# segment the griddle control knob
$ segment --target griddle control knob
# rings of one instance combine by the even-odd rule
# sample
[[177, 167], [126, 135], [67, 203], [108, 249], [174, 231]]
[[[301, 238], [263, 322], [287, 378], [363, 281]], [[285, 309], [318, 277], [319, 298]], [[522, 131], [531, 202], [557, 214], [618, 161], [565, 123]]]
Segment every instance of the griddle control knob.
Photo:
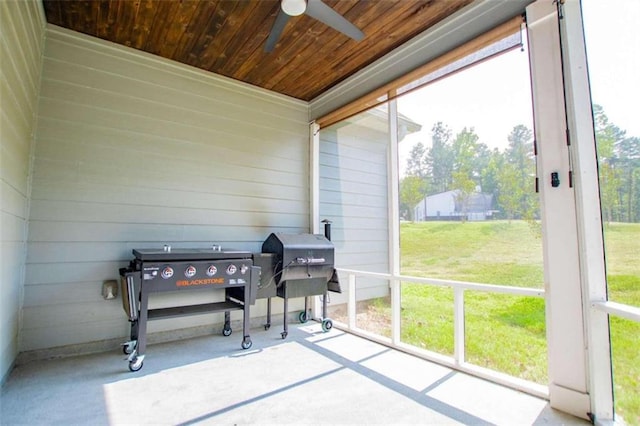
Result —
[[242, 264], [240, 270], [241, 274], [246, 274], [246, 272], [247, 272], [249, 268], [246, 264]]
[[237, 268], [234, 264], [230, 264], [227, 269], [226, 271], [228, 275], [232, 275], [236, 273], [237, 272]]
[[174, 271], [172, 267], [168, 266], [162, 270], [161, 275], [163, 279], [168, 279], [172, 277], [174, 273]]
[[189, 265], [185, 270], [184, 274], [186, 278], [191, 278], [196, 275], [196, 269], [193, 265]]
[[217, 267], [214, 265], [210, 265], [207, 270], [206, 272], [207, 276], [211, 277], [215, 275], [217, 272]]

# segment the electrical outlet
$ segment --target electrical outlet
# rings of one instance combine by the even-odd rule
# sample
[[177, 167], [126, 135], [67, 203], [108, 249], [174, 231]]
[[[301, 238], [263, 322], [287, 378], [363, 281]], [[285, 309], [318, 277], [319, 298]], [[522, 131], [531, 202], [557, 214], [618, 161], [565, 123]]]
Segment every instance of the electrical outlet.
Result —
[[102, 290], [102, 295], [105, 300], [109, 300], [114, 299], [117, 297], [118, 289], [117, 281], [115, 280], [108, 280], [103, 283]]

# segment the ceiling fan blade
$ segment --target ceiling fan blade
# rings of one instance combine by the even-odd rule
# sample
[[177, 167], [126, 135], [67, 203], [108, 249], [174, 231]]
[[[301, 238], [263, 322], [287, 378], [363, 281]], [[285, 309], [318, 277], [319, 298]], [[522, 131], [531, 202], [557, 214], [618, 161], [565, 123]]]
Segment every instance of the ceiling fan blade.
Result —
[[279, 11], [270, 33], [267, 39], [264, 49], [265, 52], [272, 52], [284, 28], [290, 17], [289, 15], [284, 12], [280, 7]]
[[305, 14], [356, 40], [359, 41], [364, 38], [364, 33], [354, 25], [330, 7], [320, 0], [308, 0]]

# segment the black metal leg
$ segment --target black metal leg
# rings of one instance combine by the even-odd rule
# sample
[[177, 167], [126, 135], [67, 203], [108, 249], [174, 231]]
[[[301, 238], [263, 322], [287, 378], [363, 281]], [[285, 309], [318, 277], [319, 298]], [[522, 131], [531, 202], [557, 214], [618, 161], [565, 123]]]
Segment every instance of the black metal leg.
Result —
[[131, 321], [130, 324], [130, 340], [137, 340], [138, 338], [138, 320], [134, 321]]
[[322, 315], [322, 319], [328, 318], [327, 317], [327, 291], [325, 291], [323, 295], [323, 300]]
[[309, 312], [309, 298], [310, 297], [306, 296], [304, 298], [304, 314], [305, 322], [309, 317], [307, 316]]
[[284, 300], [283, 329], [282, 336], [283, 340], [288, 334], [288, 301], [287, 288], [287, 284], [285, 283], [283, 284]]
[[144, 283], [141, 285], [140, 302], [139, 318], [137, 328], [138, 336], [136, 350], [138, 356], [144, 355], [146, 348], [146, 334], [147, 330], [148, 310], [149, 293], [146, 291]]
[[249, 283], [247, 283], [244, 288], [244, 293], [243, 316], [243, 337], [245, 342], [249, 338], [250, 320], [250, 311], [251, 291], [251, 287]]
[[269, 298], [267, 298], [267, 322], [265, 325], [265, 330], [270, 328], [271, 324], [271, 310], [272, 300], [269, 296]]

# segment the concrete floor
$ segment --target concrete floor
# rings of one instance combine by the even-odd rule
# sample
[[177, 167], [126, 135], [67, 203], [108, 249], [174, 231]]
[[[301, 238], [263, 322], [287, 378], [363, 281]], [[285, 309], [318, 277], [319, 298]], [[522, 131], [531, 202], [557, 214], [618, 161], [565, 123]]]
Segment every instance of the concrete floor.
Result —
[[157, 425], [230, 424], [464, 424], [474, 425], [589, 424], [581, 420], [551, 409], [546, 401], [434, 364], [335, 329], [323, 334], [318, 323], [291, 326], [287, 340], [280, 339], [280, 327], [275, 325], [269, 330], [252, 330], [253, 346], [247, 350], [240, 349], [241, 335], [237, 330], [229, 337], [211, 336], [149, 346], [143, 368], [135, 373], [130, 372], [119, 347], [109, 353], [31, 362], [16, 367], [2, 389], [0, 425], [41, 425], [45, 424], [90, 425], [152, 424]]

